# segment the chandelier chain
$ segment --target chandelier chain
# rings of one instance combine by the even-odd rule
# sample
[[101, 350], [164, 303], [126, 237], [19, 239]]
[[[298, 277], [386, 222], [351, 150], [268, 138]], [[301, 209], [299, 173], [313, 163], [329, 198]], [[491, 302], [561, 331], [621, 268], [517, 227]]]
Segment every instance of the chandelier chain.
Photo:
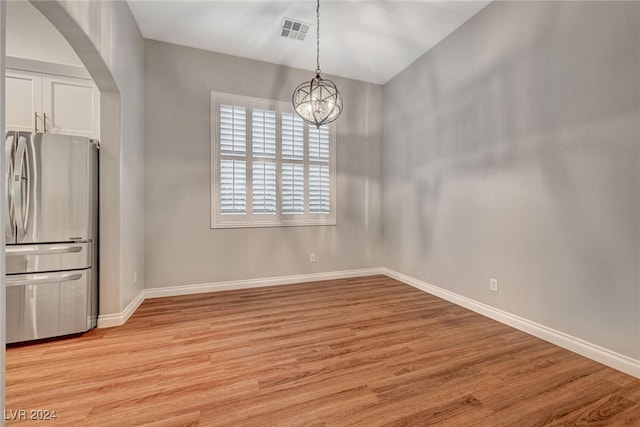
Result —
[[317, 6], [316, 10], [317, 18], [317, 42], [316, 46], [317, 56], [316, 54], [317, 60], [317, 64], [316, 73], [320, 75], [320, 0], [317, 0]]

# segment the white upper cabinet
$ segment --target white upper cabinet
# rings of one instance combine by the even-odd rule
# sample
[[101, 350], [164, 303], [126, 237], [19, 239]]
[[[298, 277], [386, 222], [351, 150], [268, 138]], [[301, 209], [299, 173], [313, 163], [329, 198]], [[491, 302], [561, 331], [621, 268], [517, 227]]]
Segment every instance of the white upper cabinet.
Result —
[[16, 72], [6, 69], [6, 82], [5, 97], [6, 101], [5, 116], [5, 122], [7, 130], [31, 131], [35, 130], [42, 132], [42, 123], [41, 119], [42, 113], [42, 75], [38, 73], [22, 72]]
[[54, 133], [94, 137], [98, 137], [99, 112], [99, 94], [92, 81], [83, 79], [43, 75], [42, 85], [43, 103], [43, 109], [46, 115], [46, 131]]
[[6, 129], [11, 130], [19, 130], [45, 132], [99, 138], [99, 92], [91, 80], [7, 69], [6, 74]]

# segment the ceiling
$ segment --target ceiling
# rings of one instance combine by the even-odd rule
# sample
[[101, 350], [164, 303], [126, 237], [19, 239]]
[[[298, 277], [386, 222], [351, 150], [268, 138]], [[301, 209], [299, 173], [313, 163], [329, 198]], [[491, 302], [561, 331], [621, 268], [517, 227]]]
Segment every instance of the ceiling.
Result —
[[[316, 69], [316, 29], [315, 2], [311, 0], [193, 1], [127, 0], [144, 38], [151, 39], [309, 70]], [[384, 84], [487, 5], [490, 1], [391, 1], [323, 0], [320, 5], [320, 63], [323, 73], [380, 84]], [[280, 37], [280, 29], [284, 16], [312, 24], [304, 41]]]

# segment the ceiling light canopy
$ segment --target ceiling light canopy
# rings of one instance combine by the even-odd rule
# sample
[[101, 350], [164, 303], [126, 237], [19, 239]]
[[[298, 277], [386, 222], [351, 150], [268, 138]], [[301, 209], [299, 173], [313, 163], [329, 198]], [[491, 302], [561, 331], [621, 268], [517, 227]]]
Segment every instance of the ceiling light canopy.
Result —
[[292, 103], [297, 114], [307, 123], [312, 124], [319, 128], [321, 125], [332, 122], [340, 116], [343, 106], [342, 98], [335, 84], [332, 81], [321, 78], [319, 55], [320, 31], [320, 17], [319, 12], [320, 2], [317, 0], [317, 6], [316, 10], [317, 20], [317, 40], [316, 47], [317, 67], [315, 71], [316, 75], [310, 81], [301, 83], [295, 90], [292, 97]]

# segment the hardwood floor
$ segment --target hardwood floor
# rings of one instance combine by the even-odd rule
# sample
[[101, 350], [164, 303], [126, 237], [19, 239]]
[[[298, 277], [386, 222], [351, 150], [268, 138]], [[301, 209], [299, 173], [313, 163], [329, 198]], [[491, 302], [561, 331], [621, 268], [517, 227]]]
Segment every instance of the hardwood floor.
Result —
[[[55, 426], [115, 426], [138, 425], [161, 426], [348, 426], [409, 426], [442, 425], [451, 426], [640, 425], [640, 380], [614, 370], [383, 276], [361, 278], [146, 300], [124, 327], [96, 330], [79, 337], [8, 348], [7, 353], [7, 418], [22, 410], [56, 410]], [[42, 421], [8, 421], [8, 425], [50, 425]]]

